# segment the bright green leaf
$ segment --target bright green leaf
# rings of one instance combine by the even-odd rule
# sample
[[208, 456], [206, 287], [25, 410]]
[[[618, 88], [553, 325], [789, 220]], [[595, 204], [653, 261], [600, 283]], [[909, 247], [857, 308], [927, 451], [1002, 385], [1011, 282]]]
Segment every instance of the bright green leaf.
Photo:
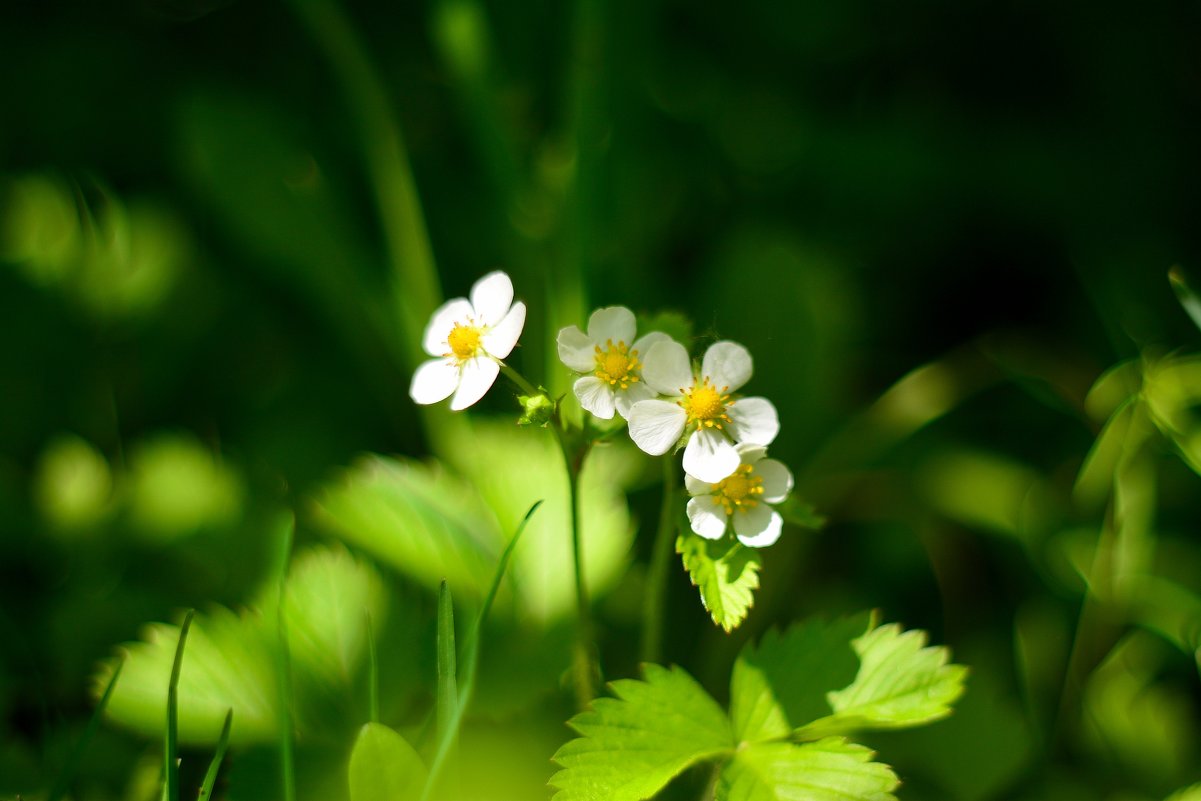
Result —
[[[197, 615], [192, 625], [178, 685], [178, 741], [183, 744], [211, 745], [216, 742], [229, 709], [235, 710], [230, 740], [237, 744], [272, 741], [275, 737], [277, 716], [275, 679], [270, 654], [257, 619], [249, 615], [240, 616], [218, 607], [206, 615]], [[180, 627], [154, 623], [145, 630], [142, 641], [128, 645], [124, 665], [107, 709], [107, 718], [153, 737], [163, 731], [166, 720], [165, 700]], [[110, 675], [111, 666], [105, 666], [97, 680], [101, 687]]]
[[569, 724], [583, 736], [566, 743], [553, 757], [563, 768], [549, 782], [559, 790], [554, 801], [641, 801], [652, 797], [674, 777], [697, 762], [733, 752], [735, 741], [725, 714], [715, 701], [682, 669], [645, 665], [645, 681], [621, 680], [610, 684], [616, 698], [595, 699], [591, 709], [574, 717]]
[[315, 498], [316, 522], [330, 533], [367, 550], [405, 574], [433, 589], [445, 578], [462, 595], [481, 597], [488, 585], [502, 537], [470, 486], [441, 471], [420, 464], [367, 455], [345, 472], [341, 479], [327, 485]]
[[377, 625], [382, 625], [386, 609], [383, 585], [377, 573], [371, 566], [339, 547], [312, 549], [294, 558], [286, 583], [284, 617], [287, 627], [291, 663], [298, 678], [310, 676], [334, 687], [352, 686], [355, 674], [367, 644], [367, 615]]
[[732, 761], [723, 768], [717, 787], [716, 801], [896, 801], [892, 792], [900, 782], [889, 766], [872, 761], [874, 755], [871, 750], [836, 737], [831, 737], [812, 743], [796, 744], [783, 742], [754, 744], [739, 750]]
[[951, 705], [963, 692], [967, 668], [949, 663], [949, 650], [944, 647], [925, 647], [928, 638], [924, 630], [902, 631], [898, 624], [887, 624], [871, 630], [853, 641], [853, 646], [860, 659], [860, 667], [854, 682], [845, 689], [829, 693], [828, 698], [835, 714], [802, 728], [803, 737], [861, 729], [882, 729], [901, 728], [932, 722], [951, 713]]
[[1166, 801], [1201, 801], [1201, 783], [1197, 783], [1189, 787], [1183, 788], [1172, 794]]
[[853, 681], [859, 663], [851, 643], [870, 627], [870, 614], [863, 613], [831, 622], [815, 619], [793, 626], [783, 633], [771, 629], [756, 646], [749, 644], [743, 649], [734, 667], [731, 689], [731, 716], [737, 738], [750, 742], [787, 738], [794, 729], [833, 713], [826, 694], [833, 688], [845, 687]]
[[368, 723], [363, 726], [355, 743], [349, 762], [350, 801], [415, 801], [419, 798], [426, 779], [426, 769], [420, 758], [409, 743], [392, 729], [377, 723]]
[[683, 562], [693, 584], [699, 588], [702, 603], [715, 623], [728, 632], [734, 629], [745, 619], [753, 602], [753, 594], [759, 585], [758, 573], [762, 559], [758, 550], [745, 547], [730, 538], [712, 542], [686, 531], [677, 538], [676, 551], [682, 555]]

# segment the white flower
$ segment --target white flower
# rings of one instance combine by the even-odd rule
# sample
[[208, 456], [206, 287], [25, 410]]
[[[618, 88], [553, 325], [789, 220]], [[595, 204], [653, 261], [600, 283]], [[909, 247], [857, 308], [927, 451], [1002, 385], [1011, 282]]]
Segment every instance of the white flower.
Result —
[[514, 303], [512, 282], [504, 272], [494, 271], [479, 279], [472, 287], [470, 299], [456, 298], [445, 303], [432, 315], [423, 335], [423, 349], [434, 358], [421, 364], [413, 374], [409, 394], [417, 404], [433, 404], [453, 395], [451, 410], [462, 410], [477, 402], [494, 383], [500, 368], [498, 361], [509, 355], [518, 340], [525, 321], [526, 308], [523, 302]]
[[741, 444], [736, 448], [742, 462], [730, 475], [716, 483], [708, 483], [689, 475], [685, 476], [686, 488], [692, 497], [686, 506], [692, 530], [705, 539], [720, 539], [726, 532], [728, 523], [732, 523], [737, 539], [747, 546], [757, 548], [769, 546], [779, 538], [783, 522], [781, 515], [769, 507], [783, 501], [792, 489], [794, 479], [786, 466], [777, 460], [765, 458], [766, 449], [760, 446]]
[[584, 409], [599, 418], [611, 420], [615, 412], [627, 419], [634, 403], [655, 397], [656, 393], [641, 380], [641, 362], [639, 358], [655, 342], [668, 340], [667, 334], [652, 332], [635, 341], [636, 323], [634, 314], [625, 307], [615, 306], [595, 310], [590, 317], [586, 334], [576, 326], [562, 328], [557, 336], [558, 353], [562, 362], [575, 372], [586, 374], [576, 380], [573, 386], [574, 393]]
[[720, 341], [710, 346], [704, 355], [699, 375], [694, 375], [687, 351], [678, 343], [668, 340], [653, 344], [645, 356], [642, 377], [648, 386], [670, 400], [644, 400], [635, 404], [628, 418], [631, 438], [645, 452], [658, 456], [671, 449], [688, 428], [688, 439], [683, 458], [684, 471], [700, 480], [715, 483], [730, 475], [741, 464], [734, 442], [765, 446], [773, 441], [779, 430], [778, 416], [773, 405], [764, 398], [755, 397], [732, 399], [731, 393], [745, 384], [752, 375], [752, 360], [747, 350], [736, 342]]

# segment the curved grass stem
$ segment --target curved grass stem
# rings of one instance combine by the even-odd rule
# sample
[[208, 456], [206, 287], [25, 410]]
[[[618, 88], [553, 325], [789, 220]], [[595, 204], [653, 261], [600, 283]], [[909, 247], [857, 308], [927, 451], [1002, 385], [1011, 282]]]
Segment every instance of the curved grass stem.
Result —
[[669, 456], [663, 459], [663, 494], [657, 533], [653, 545], [646, 587], [646, 601], [644, 609], [641, 656], [643, 662], [660, 662], [668, 571], [672, 549], [672, 542], [675, 529], [673, 524], [678, 478], [675, 459]]

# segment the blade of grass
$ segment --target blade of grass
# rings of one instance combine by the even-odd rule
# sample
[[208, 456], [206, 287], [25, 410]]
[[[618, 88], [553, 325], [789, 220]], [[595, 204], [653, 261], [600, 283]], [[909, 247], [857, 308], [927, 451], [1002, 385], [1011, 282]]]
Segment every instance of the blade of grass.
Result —
[[165, 751], [166, 801], [179, 801], [179, 770], [177, 754], [178, 720], [178, 686], [187, 636], [194, 617], [194, 610], [188, 610], [181, 626], [168, 687], [167, 725]]
[[440, 727], [438, 746], [431, 763], [426, 783], [421, 796], [422, 801], [429, 799], [441, 771], [450, 752], [461, 721], [463, 712], [469, 702], [474, 683], [480, 633], [495, 600], [512, 555], [530, 519], [543, 502], [539, 500], [532, 505], [523, 518], [501, 556], [489, 591], [479, 612], [463, 644], [463, 667], [458, 699], [453, 717], [444, 728]]
[[368, 611], [366, 618], [369, 658], [369, 723], [380, 723], [378, 659], [374, 631], [370, 614]]
[[98, 728], [104, 711], [116, 685], [119, 676], [124, 665], [124, 661], [120, 661], [116, 666], [103, 694], [99, 700], [90, 720], [71, 754], [58, 779], [47, 797], [47, 801], [60, 801], [65, 795], [86, 749]]
[[447, 581], [442, 580], [439, 591], [436, 644], [437, 660], [436, 716], [439, 738], [446, 736], [450, 722], [457, 718], [458, 694], [453, 602]]
[[1201, 329], [1201, 300], [1189, 285], [1181, 268], [1177, 265], [1170, 269], [1168, 275], [1169, 281], [1181, 305], [1197, 327]]
[[228, 745], [232, 722], [233, 712], [232, 707], [227, 712], [214, 756], [207, 771], [198, 796], [198, 801], [206, 801], [210, 798]]
[[276, 571], [277, 580], [275, 664], [279, 697], [279, 741], [281, 780], [284, 801], [295, 801], [294, 747], [292, 737], [292, 713], [291, 709], [292, 693], [289, 650], [284, 610], [287, 573], [291, 553], [295, 527], [295, 516], [288, 512], [279, 519]]

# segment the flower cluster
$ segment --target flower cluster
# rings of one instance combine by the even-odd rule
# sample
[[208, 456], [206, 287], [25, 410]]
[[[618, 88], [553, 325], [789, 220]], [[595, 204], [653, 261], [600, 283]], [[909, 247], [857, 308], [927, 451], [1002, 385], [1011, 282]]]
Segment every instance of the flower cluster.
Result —
[[[572, 389], [582, 408], [599, 419], [623, 418], [634, 443], [648, 454], [663, 455], [682, 448], [691, 530], [706, 539], [721, 539], [731, 527], [737, 540], [750, 547], [767, 547], [779, 538], [783, 520], [772, 507], [786, 499], [794, 480], [785, 465], [765, 455], [780, 430], [776, 409], [766, 398], [738, 394], [753, 374], [753, 360], [744, 346], [730, 341], [716, 341], [696, 364], [684, 346], [659, 331], [637, 336], [636, 316], [624, 306], [598, 308], [590, 315], [586, 332], [575, 326], [564, 327], [557, 336], [558, 357], [578, 375]], [[452, 410], [462, 410], [478, 401], [490, 388], [520, 336], [525, 320], [525, 304], [515, 301], [510, 277], [498, 270], [476, 281], [468, 298], [451, 299], [435, 312], [424, 332], [423, 347], [432, 358], [418, 367], [412, 378], [409, 395], [419, 404], [433, 404], [450, 397]]]

